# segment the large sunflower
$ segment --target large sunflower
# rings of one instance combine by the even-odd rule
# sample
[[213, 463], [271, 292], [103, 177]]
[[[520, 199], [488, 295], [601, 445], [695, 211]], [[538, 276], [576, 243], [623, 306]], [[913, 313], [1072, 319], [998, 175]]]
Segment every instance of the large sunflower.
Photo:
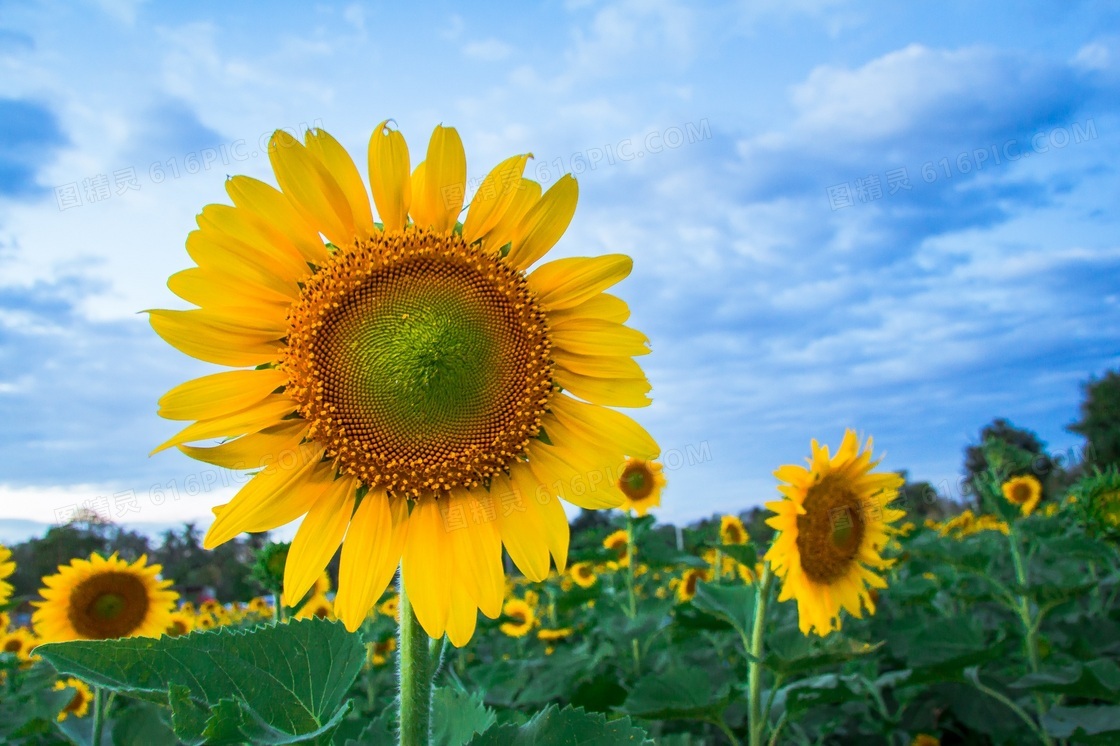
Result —
[[107, 639], [140, 636], [157, 637], [167, 631], [178, 594], [168, 589], [172, 581], [159, 579], [160, 565], [147, 565], [145, 555], [130, 564], [114, 554], [107, 559], [94, 552], [89, 559], [75, 559], [68, 565], [59, 567], [59, 573], [42, 579], [45, 587], [39, 591], [44, 600], [35, 602], [36, 609], [32, 618], [36, 633], [46, 642], [55, 642], [79, 639]]
[[841, 607], [859, 619], [863, 606], [873, 613], [874, 603], [868, 588], [886, 588], [886, 582], [873, 571], [890, 565], [880, 554], [894, 528], [889, 524], [904, 517], [906, 512], [886, 507], [896, 496], [903, 479], [896, 473], [871, 473], [878, 462], [872, 461], [871, 438], [862, 452], [855, 431], [847, 430], [837, 454], [830, 458], [829, 448], [813, 441], [809, 468], [793, 465], [782, 466], [775, 473], [785, 499], [765, 504], [777, 514], [766, 523], [780, 532], [765, 557], [782, 580], [782, 590], [778, 600], [797, 599], [800, 630], [807, 635], [811, 630], [822, 637], [839, 628]]
[[[174, 446], [203, 461], [235, 469], [261, 469], [227, 505], [220, 508], [204, 542], [211, 548], [243, 532], [271, 530], [304, 515], [285, 566], [284, 597], [289, 605], [301, 599], [342, 543], [336, 613], [351, 631], [358, 627], [400, 564], [416, 616], [427, 633], [463, 645], [473, 634], [478, 609], [493, 619], [501, 613], [503, 590], [502, 543], [524, 575], [537, 582], [548, 576], [551, 555], [561, 571], [567, 558], [568, 524], [558, 496], [586, 509], [617, 507], [625, 499], [609, 474], [628, 456], [653, 459], [660, 449], [646, 431], [611, 406], [646, 406], [650, 387], [633, 356], [648, 353], [646, 336], [625, 326], [629, 307], [606, 290], [629, 274], [632, 263], [625, 255], [559, 259], [528, 270], [556, 244], [572, 218], [577, 200], [577, 182], [567, 174], [543, 194], [539, 184], [522, 176], [529, 154], [505, 159], [481, 182], [461, 223], [467, 162], [456, 130], [437, 126], [423, 161], [412, 170], [404, 136], [381, 123], [372, 134], [367, 157], [375, 217], [359, 170], [337, 141], [321, 130], [308, 132], [304, 145], [279, 130], [270, 141], [269, 155], [280, 189], [241, 175], [225, 182], [234, 206], [210, 205], [203, 210], [186, 246], [198, 266], [173, 275], [168, 286], [197, 309], [151, 311], [151, 325], [170, 344], [199, 359], [239, 369], [186, 382], [160, 399], [160, 413], [170, 419], [195, 421], [156, 450]], [[230, 439], [212, 448], [186, 445], [216, 438]]]

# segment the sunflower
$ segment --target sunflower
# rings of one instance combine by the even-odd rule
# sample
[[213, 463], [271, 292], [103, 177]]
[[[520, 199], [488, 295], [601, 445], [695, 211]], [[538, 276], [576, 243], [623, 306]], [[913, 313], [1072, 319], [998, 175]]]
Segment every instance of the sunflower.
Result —
[[1037, 506], [1042, 497], [1042, 488], [1038, 479], [1031, 474], [1010, 479], [1001, 485], [1001, 491], [1006, 500], [1019, 508], [1023, 515], [1029, 516]]
[[[194, 422], [155, 450], [176, 446], [191, 456], [223, 467], [260, 470], [217, 515], [203, 542], [210, 549], [244, 532], [268, 531], [303, 516], [285, 565], [285, 602], [299, 601], [342, 543], [336, 611], [349, 630], [356, 630], [399, 566], [416, 615], [428, 635], [461, 646], [473, 635], [477, 609], [493, 619], [502, 612], [502, 544], [525, 575], [537, 583], [547, 576], [551, 557], [562, 571], [566, 561], [569, 526], [558, 496], [586, 509], [618, 507], [626, 498], [608, 474], [627, 456], [651, 459], [661, 450], [645, 430], [611, 407], [646, 406], [650, 386], [633, 357], [649, 352], [646, 336], [624, 325], [630, 310], [620, 298], [603, 292], [628, 275], [633, 263], [624, 255], [558, 259], [532, 268], [559, 240], [573, 216], [578, 192], [575, 179], [566, 174], [543, 195], [539, 184], [522, 176], [529, 154], [513, 156], [496, 166], [480, 184], [461, 223], [467, 167], [461, 140], [454, 128], [436, 127], [423, 160], [413, 171], [404, 137], [383, 123], [372, 134], [367, 157], [376, 221], [358, 168], [336, 140], [322, 130], [308, 131], [304, 145], [280, 130], [270, 139], [269, 156], [280, 189], [241, 175], [225, 181], [233, 206], [209, 205], [186, 242], [195, 266], [170, 278], [170, 289], [198, 309], [150, 311], [155, 332], [179, 350], [205, 361], [236, 368], [181, 384], [159, 400], [163, 417]], [[227, 438], [212, 448], [187, 444]]]
[[139, 636], [158, 637], [167, 629], [178, 594], [168, 589], [172, 581], [159, 579], [160, 565], [148, 565], [146, 555], [130, 564], [118, 558], [115, 553], [107, 559], [94, 552], [88, 560], [76, 559], [66, 566], [60, 566], [59, 573], [42, 579], [45, 587], [39, 591], [44, 600], [35, 602], [36, 609], [32, 618], [37, 634], [46, 641], [54, 642], [78, 639], [107, 639]]
[[181, 636], [190, 633], [193, 629], [195, 625], [194, 617], [181, 611], [175, 611], [171, 613], [169, 621], [164, 633], [166, 636], [173, 637]]
[[217, 628], [219, 625], [219, 621], [214, 615], [207, 613], [199, 613], [194, 620], [194, 628], [201, 630], [211, 630]]
[[7, 604], [12, 594], [13, 586], [5, 580], [12, 575], [16, 568], [15, 564], [12, 560], [12, 556], [10, 550], [6, 547], [0, 544], [0, 605]]
[[10, 615], [6, 612], [0, 612], [0, 633], [7, 632], [10, 626]]
[[501, 624], [499, 628], [506, 635], [512, 637], [521, 637], [529, 633], [535, 625], [536, 620], [533, 608], [523, 600], [513, 599], [506, 602], [501, 613], [510, 620]]
[[391, 657], [392, 652], [396, 650], [397, 642], [395, 637], [390, 636], [384, 640], [366, 643], [367, 655], [367, 664], [375, 667], [385, 665]]
[[391, 618], [395, 620], [399, 620], [399, 596], [393, 593], [388, 599], [383, 602], [377, 607], [379, 612], [383, 615]]
[[725, 515], [721, 517], [720, 530], [720, 539], [722, 544], [727, 545], [737, 545], [746, 544], [749, 540], [749, 535], [742, 521], [738, 516], [732, 515]]
[[712, 576], [711, 571], [707, 569], [693, 568], [685, 571], [676, 585], [676, 594], [679, 601], [683, 603], [689, 601], [695, 596], [697, 586], [700, 581], [710, 581]]
[[28, 664], [38, 659], [38, 656], [32, 656], [32, 650], [41, 642], [31, 630], [23, 627], [18, 627], [0, 636], [0, 653], [9, 653], [13, 655], [23, 664]]
[[62, 710], [57, 714], [57, 720], [61, 722], [71, 715], [77, 718], [85, 717], [93, 700], [93, 694], [89, 686], [81, 680], [73, 677], [69, 677], [64, 680], [59, 680], [55, 682], [53, 689], [59, 691], [70, 688], [75, 692], [72, 698]]
[[624, 510], [633, 509], [638, 516], [645, 516], [651, 508], [660, 506], [661, 492], [666, 483], [660, 463], [639, 458], [628, 458], [622, 467], [618, 481], [618, 488], [625, 496], [625, 500], [620, 507]]
[[595, 584], [597, 579], [592, 562], [583, 561], [573, 564], [569, 569], [569, 574], [574, 583], [582, 588], [589, 588]]
[[305, 603], [295, 615], [297, 619], [323, 618], [328, 619], [335, 619], [334, 610], [331, 601], [322, 595], [314, 595]]
[[931, 735], [923, 733], [918, 733], [912, 740], [910, 746], [940, 746], [940, 739]]
[[766, 523], [780, 532], [764, 557], [783, 582], [779, 600], [797, 599], [801, 633], [813, 631], [823, 636], [840, 627], [839, 614], [841, 607], [859, 619], [865, 606], [872, 613], [875, 605], [867, 588], [886, 588], [886, 582], [872, 570], [890, 566], [879, 553], [895, 530], [890, 524], [904, 517], [906, 512], [886, 507], [896, 496], [903, 480], [897, 473], [874, 473], [870, 437], [862, 453], [855, 431], [847, 430], [835, 456], [830, 458], [829, 448], [813, 441], [809, 468], [793, 465], [784, 466], [775, 471], [784, 499], [765, 504], [777, 514]]
[[263, 617], [272, 617], [274, 613], [274, 609], [271, 600], [263, 596], [257, 596], [250, 600], [248, 607], [248, 612]]
[[626, 529], [620, 529], [607, 536], [603, 541], [602, 546], [614, 554], [616, 563], [620, 567], [627, 567], [629, 563], [628, 545], [629, 541], [629, 536]]

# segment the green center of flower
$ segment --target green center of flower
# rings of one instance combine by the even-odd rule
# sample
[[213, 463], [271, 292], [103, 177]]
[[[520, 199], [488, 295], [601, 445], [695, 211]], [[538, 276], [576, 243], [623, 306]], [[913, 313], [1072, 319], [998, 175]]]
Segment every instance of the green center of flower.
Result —
[[467, 246], [459, 236], [409, 228], [363, 241], [341, 251], [307, 283], [289, 318], [289, 343], [282, 364], [290, 373], [292, 393], [301, 403], [300, 414], [311, 422], [311, 433], [350, 474], [401, 495], [438, 494], [455, 486], [473, 487], [514, 460], [537, 432], [552, 390], [550, 348], [543, 314], [522, 275], [495, 256]]
[[123, 597], [114, 593], [107, 593], [97, 598], [92, 607], [92, 611], [95, 615], [104, 620], [112, 620], [119, 616], [125, 609], [125, 601]]

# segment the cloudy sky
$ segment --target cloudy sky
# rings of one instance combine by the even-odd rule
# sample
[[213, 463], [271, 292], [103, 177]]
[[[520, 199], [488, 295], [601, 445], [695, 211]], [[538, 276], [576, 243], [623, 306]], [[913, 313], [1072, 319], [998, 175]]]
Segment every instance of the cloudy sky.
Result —
[[645, 360], [655, 404], [636, 415], [662, 443], [670, 482], [662, 517], [687, 520], [771, 499], [776, 466], [804, 459], [811, 437], [837, 443], [846, 426], [872, 436], [892, 467], [955, 492], [965, 445], [996, 415], [1033, 430], [1057, 452], [1081, 443], [1063, 428], [1077, 418], [1081, 382], [1120, 364], [1120, 179], [1120, 13], [1101, 3], [1035, 2], [1028, 13], [964, 2], [914, 3], [757, 0], [695, 4], [662, 0], [551, 2], [510, 12], [446, 3], [419, 9], [400, 3], [147, 4], [130, 0], [83, 2], [0, 2], [0, 517], [50, 521], [85, 501], [125, 521], [165, 521], [208, 514], [237, 488], [235, 479], [176, 453], [146, 454], [178, 428], [155, 415], [157, 398], [172, 385], [210, 370], [159, 341], [139, 310], [182, 306], [165, 287], [166, 277], [189, 264], [183, 242], [204, 204], [226, 201], [222, 180], [238, 172], [273, 181], [262, 145], [275, 128], [324, 127], [360, 158], [375, 124], [393, 117], [414, 148], [423, 148], [435, 124], [455, 125], [465, 142], [471, 180], [511, 153], [534, 152], [527, 174], [547, 185], [569, 170], [580, 180], [580, 208], [557, 254], [629, 253], [636, 270], [619, 288], [655, 349]]

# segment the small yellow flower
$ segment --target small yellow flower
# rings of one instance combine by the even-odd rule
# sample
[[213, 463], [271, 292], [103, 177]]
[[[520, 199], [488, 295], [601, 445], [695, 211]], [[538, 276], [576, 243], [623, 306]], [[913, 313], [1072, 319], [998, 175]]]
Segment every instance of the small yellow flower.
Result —
[[912, 740], [910, 746], [940, 746], [940, 741], [938, 737], [922, 733], [915, 736]]
[[1037, 506], [1042, 497], [1042, 487], [1038, 479], [1031, 474], [1010, 479], [1001, 486], [1001, 490], [1005, 498], [1014, 505], [1018, 506], [1023, 515], [1029, 516]]
[[512, 637], [522, 637], [531, 631], [536, 621], [534, 612], [531, 606], [519, 599], [513, 599], [506, 602], [501, 613], [510, 620], [501, 624], [499, 628], [506, 635]]
[[692, 568], [685, 571], [683, 575], [676, 586], [676, 592], [678, 600], [683, 603], [692, 599], [696, 593], [697, 584], [701, 581], [709, 581], [712, 575], [710, 570], [706, 569], [702, 569]]
[[13, 586], [5, 580], [15, 572], [16, 567], [10, 551], [7, 547], [0, 545], [0, 605], [6, 604], [10, 598], [13, 590]]
[[0, 653], [9, 653], [15, 655], [20, 662], [26, 665], [38, 660], [38, 656], [32, 656], [32, 650], [41, 642], [32, 631], [26, 628], [18, 627], [0, 637]]
[[548, 642], [560, 641], [565, 639], [572, 635], [573, 630], [570, 626], [563, 628], [553, 628], [555, 629], [544, 628], [540, 629], [537, 634], [538, 639]]
[[194, 624], [196, 629], [203, 630], [209, 630], [214, 629], [219, 626], [218, 621], [212, 614], [206, 613], [201, 613], [196, 616]]
[[614, 553], [618, 567], [627, 567], [629, 564], [628, 545], [629, 539], [627, 529], [619, 529], [604, 539], [602, 546], [606, 549]]
[[395, 594], [390, 596], [387, 600], [381, 603], [378, 608], [379, 612], [383, 615], [391, 618], [395, 620], [399, 620], [399, 597]]
[[582, 588], [588, 588], [594, 585], [597, 581], [597, 576], [594, 571], [592, 563], [587, 561], [574, 563], [569, 569], [570, 576], [573, 581]]
[[739, 517], [734, 515], [725, 515], [721, 517], [720, 534], [721, 543], [725, 545], [737, 545], [746, 544], [750, 539], [749, 534], [746, 530], [744, 525]]
[[295, 615], [296, 619], [307, 619], [316, 618], [335, 619], [333, 605], [329, 599], [321, 595], [315, 595], [305, 603]]
[[166, 629], [165, 634], [170, 637], [176, 637], [190, 633], [195, 626], [193, 617], [180, 611], [176, 611], [171, 613], [170, 621]]
[[75, 693], [71, 700], [58, 714], [57, 719], [60, 723], [71, 715], [77, 718], [81, 718], [86, 716], [93, 698], [92, 691], [86, 683], [77, 678], [70, 677], [56, 681], [53, 688], [56, 692], [69, 688], [74, 689]]
[[388, 662], [397, 646], [397, 642], [395, 637], [391, 636], [383, 640], [376, 642], [371, 642], [366, 644], [367, 654], [367, 662], [371, 665], [376, 667], [384, 665]]
[[662, 465], [655, 461], [633, 458], [628, 458], [623, 466], [618, 481], [618, 487], [626, 498], [620, 507], [623, 510], [634, 510], [638, 516], [645, 516], [652, 508], [660, 506], [661, 493], [666, 484], [662, 471]]
[[248, 603], [248, 611], [259, 616], [268, 617], [274, 615], [274, 609], [271, 600], [263, 596], [256, 596]]

